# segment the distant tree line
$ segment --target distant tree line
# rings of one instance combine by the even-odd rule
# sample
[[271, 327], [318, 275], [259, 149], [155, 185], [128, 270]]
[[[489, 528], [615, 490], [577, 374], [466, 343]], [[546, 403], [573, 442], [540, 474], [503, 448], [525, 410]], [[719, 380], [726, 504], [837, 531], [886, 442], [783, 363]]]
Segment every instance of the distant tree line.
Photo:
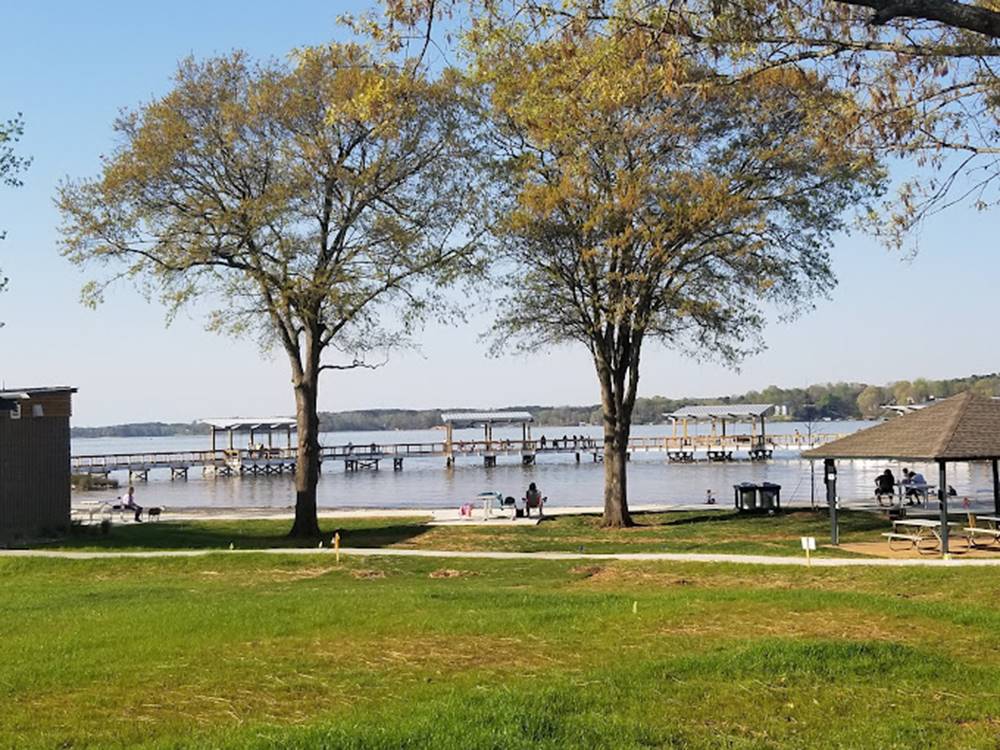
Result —
[[[689, 404], [766, 403], [787, 407], [787, 416], [776, 417], [797, 421], [825, 419], [870, 419], [886, 415], [883, 406], [898, 404], [917, 404], [954, 395], [968, 390], [987, 397], [1000, 395], [1000, 373], [942, 380], [919, 379], [898, 381], [882, 386], [859, 383], [814, 384], [804, 388], [780, 388], [772, 385], [762, 390], [715, 398], [670, 398], [659, 396], [636, 398], [635, 423], [652, 424], [665, 422], [663, 415]], [[430, 429], [441, 424], [441, 412], [461, 409], [371, 409], [340, 412], [320, 412], [320, 429], [324, 432], [335, 432]], [[72, 436], [79, 438], [112, 437], [153, 437], [209, 434], [208, 426], [196, 422], [188, 423], [145, 422], [99, 427], [73, 427]], [[538, 426], [600, 425], [602, 407], [596, 405], [567, 406], [515, 405], [503, 409], [532, 412]]]
[[94, 427], [72, 427], [70, 436], [78, 438], [131, 437], [161, 437], [168, 436], [209, 434], [209, 426], [196, 422], [186, 423], [144, 422]]

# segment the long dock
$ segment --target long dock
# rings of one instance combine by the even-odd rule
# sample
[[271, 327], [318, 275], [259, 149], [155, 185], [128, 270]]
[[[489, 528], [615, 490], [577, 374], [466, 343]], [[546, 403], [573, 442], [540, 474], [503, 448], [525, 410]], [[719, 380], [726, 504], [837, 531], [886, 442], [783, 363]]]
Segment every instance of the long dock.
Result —
[[[597, 438], [567, 437], [549, 440], [535, 439], [490, 439], [356, 445], [352, 443], [321, 446], [320, 463], [342, 462], [345, 471], [378, 470], [382, 463], [391, 461], [394, 470], [402, 470], [405, 458], [443, 458], [447, 468], [461, 460], [480, 459], [485, 467], [495, 466], [499, 457], [518, 457], [523, 465], [533, 465], [539, 455], [572, 454], [578, 463], [585, 457], [596, 462], [603, 460], [603, 443]], [[296, 448], [274, 447], [259, 449], [238, 448], [195, 451], [122, 453], [71, 456], [71, 471], [76, 474], [108, 474], [119, 471], [128, 472], [130, 479], [146, 480], [152, 470], [169, 471], [172, 479], [186, 479], [190, 471], [200, 469], [203, 474], [212, 476], [271, 475], [295, 472]], [[840, 434], [813, 434], [810, 441], [803, 435], [770, 435], [763, 439], [751, 435], [635, 437], [629, 439], [629, 453], [661, 453], [671, 462], [728, 461], [741, 457], [753, 460], [768, 460], [775, 450], [802, 450], [839, 438]]]

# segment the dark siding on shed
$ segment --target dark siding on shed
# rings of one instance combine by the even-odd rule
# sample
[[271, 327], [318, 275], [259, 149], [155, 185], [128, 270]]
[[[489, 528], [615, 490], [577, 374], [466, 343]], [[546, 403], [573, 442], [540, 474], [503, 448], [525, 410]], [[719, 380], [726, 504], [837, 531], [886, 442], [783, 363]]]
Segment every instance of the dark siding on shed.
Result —
[[46, 398], [44, 402], [45, 416], [33, 418], [30, 402], [24, 404], [21, 419], [13, 419], [5, 412], [0, 412], [0, 542], [68, 527], [70, 515], [70, 488], [69, 393], [61, 399]]

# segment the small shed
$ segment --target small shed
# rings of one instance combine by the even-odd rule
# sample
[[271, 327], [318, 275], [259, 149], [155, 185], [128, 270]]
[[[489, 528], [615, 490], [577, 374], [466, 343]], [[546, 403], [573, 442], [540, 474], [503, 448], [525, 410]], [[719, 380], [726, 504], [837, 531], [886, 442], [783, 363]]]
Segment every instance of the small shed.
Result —
[[68, 528], [70, 520], [70, 432], [71, 398], [76, 388], [59, 387], [5, 389], [0, 392], [0, 544], [9, 543], [18, 539], [61, 532]]
[[803, 458], [823, 459], [828, 467], [825, 473], [829, 498], [834, 496], [836, 478], [835, 463], [836, 459], [903, 460], [937, 463], [939, 470], [940, 517], [943, 525], [942, 552], [947, 554], [947, 463], [989, 461], [992, 465], [993, 493], [996, 512], [1000, 515], [1000, 476], [997, 469], [1000, 456], [1000, 401], [964, 392], [805, 452]]

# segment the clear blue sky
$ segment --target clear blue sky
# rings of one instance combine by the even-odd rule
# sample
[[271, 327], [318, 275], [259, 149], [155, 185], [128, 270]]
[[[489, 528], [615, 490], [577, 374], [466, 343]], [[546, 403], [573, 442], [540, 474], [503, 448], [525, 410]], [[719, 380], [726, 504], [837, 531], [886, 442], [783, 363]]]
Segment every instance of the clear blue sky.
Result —
[[[9, 386], [71, 384], [80, 388], [75, 408], [75, 425], [290, 412], [293, 408], [287, 364], [279, 353], [264, 359], [253, 344], [205, 333], [196, 311], [165, 329], [163, 311], [123, 285], [95, 312], [79, 306], [78, 291], [85, 276], [58, 255], [58, 216], [51, 202], [59, 178], [94, 175], [100, 154], [111, 149], [111, 123], [118, 111], [165, 92], [177, 61], [186, 55], [207, 56], [241, 47], [258, 56], [282, 56], [293, 47], [326, 41], [340, 33], [334, 18], [358, 3], [286, 1], [280, 3], [187, 0], [165, 4], [124, 2], [80, 3], [10, 3], [3, 10], [4, 39], [0, 49], [0, 119], [22, 110], [27, 130], [21, 149], [35, 159], [21, 190], [0, 189], [0, 227], [8, 229], [8, 239], [0, 244], [0, 268], [11, 277], [10, 291], [0, 297], [0, 381]], [[838, 240], [833, 262], [841, 282], [830, 301], [819, 301], [816, 310], [789, 324], [776, 324], [767, 331], [768, 351], [746, 362], [740, 374], [713, 364], [698, 364], [653, 346], [646, 349], [640, 390], [643, 395], [716, 395], [776, 384], [786, 386], [841, 380], [880, 382], [918, 377], [946, 377], [1000, 370], [995, 352], [1000, 260], [995, 241], [1000, 215], [957, 208], [937, 218], [923, 233], [921, 254], [910, 264], [860, 234]], [[599, 401], [593, 368], [582, 348], [567, 347], [542, 356], [489, 359], [479, 337], [489, 319], [474, 315], [468, 328], [429, 327], [421, 338], [422, 352], [395, 354], [383, 370], [327, 374], [322, 386], [321, 409], [338, 410], [381, 407], [500, 406], [516, 403], [575, 404]]]

